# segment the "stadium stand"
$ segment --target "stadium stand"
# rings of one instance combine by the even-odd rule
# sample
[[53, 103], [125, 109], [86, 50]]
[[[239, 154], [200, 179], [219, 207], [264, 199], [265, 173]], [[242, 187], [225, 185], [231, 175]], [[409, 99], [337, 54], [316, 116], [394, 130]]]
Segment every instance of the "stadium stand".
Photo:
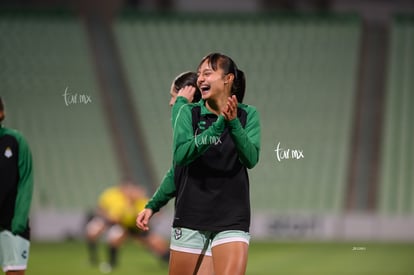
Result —
[[65, 12], [48, 13], [10, 12], [3, 12], [0, 18], [0, 58], [2, 62], [2, 71], [0, 75], [1, 93], [6, 103], [7, 113], [6, 124], [23, 131], [31, 146], [34, 158], [35, 176], [35, 187], [33, 209], [60, 209], [81, 210], [94, 206], [99, 192], [105, 187], [116, 183], [119, 178], [117, 165], [108, 130], [105, 123], [105, 111], [101, 105], [90, 57], [85, 32], [78, 17]]
[[380, 213], [390, 215], [412, 215], [414, 212], [414, 190], [413, 186], [414, 178], [414, 172], [413, 168], [414, 158], [414, 129], [412, 120], [414, 117], [414, 84], [413, 80], [414, 70], [414, 15], [402, 15], [395, 16], [391, 25], [391, 36], [390, 41], [387, 92], [386, 109], [384, 115], [384, 130], [382, 148], [382, 162], [380, 183], [379, 204], [378, 209]]
[[[171, 155], [171, 135], [170, 112], [168, 105], [170, 83], [178, 73], [188, 70], [195, 70], [202, 57], [209, 52], [218, 51], [230, 55], [247, 75], [247, 88], [245, 102], [256, 106], [260, 112], [262, 125], [262, 146], [260, 163], [251, 172], [251, 192], [253, 208], [262, 211], [338, 213], [342, 211], [347, 169], [358, 59], [360, 28], [360, 19], [354, 15], [336, 16], [307, 16], [263, 15], [207, 16], [190, 17], [183, 15], [159, 17], [140, 15], [125, 15], [117, 20], [114, 28], [125, 67], [131, 85], [138, 114], [142, 124], [156, 171], [160, 179], [170, 165]], [[289, 152], [288, 159], [278, 160], [276, 150], [280, 142], [280, 154]], [[304, 158], [292, 154], [293, 150], [302, 151]]]

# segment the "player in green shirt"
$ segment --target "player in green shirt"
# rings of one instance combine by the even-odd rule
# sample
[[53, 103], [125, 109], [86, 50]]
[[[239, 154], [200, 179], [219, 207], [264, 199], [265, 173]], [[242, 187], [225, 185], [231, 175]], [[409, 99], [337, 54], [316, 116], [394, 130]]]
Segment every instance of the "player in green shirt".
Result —
[[[201, 97], [198, 88], [195, 88], [197, 77], [196, 73], [192, 72], [185, 72], [176, 77], [172, 84], [170, 91], [171, 98], [169, 104], [172, 108], [172, 121], [173, 123], [181, 106], [190, 102], [198, 102]], [[174, 167], [171, 167], [164, 176], [160, 185], [146, 206], [144, 211], [140, 213], [137, 219], [137, 226], [148, 229], [148, 223], [153, 214], [157, 212], [173, 198], [175, 197], [174, 171]], [[242, 102], [245, 94], [245, 76], [243, 71], [237, 69], [238, 77], [235, 81], [234, 87], [238, 90], [236, 94], [238, 102]]]
[[[0, 224], [0, 263], [4, 272], [8, 275], [24, 275], [26, 269], [29, 256], [30, 238], [29, 215], [33, 189], [32, 156], [28, 145], [26, 141], [18, 131], [4, 127], [0, 124]], [[0, 97], [0, 123], [5, 119], [4, 103]]]
[[258, 112], [254, 106], [239, 103], [236, 96], [237, 90], [233, 85], [238, 74], [236, 65], [230, 57], [219, 53], [213, 53], [203, 58], [199, 66], [197, 83], [203, 98], [199, 103], [183, 105], [178, 113], [174, 126], [173, 159], [176, 166], [181, 168], [175, 172], [176, 197], [175, 212], [171, 237], [170, 274], [192, 274], [197, 271], [199, 260], [211, 255], [215, 274], [225, 274], [240, 275], [245, 274], [250, 236], [249, 232], [250, 222], [250, 203], [248, 169], [252, 168], [258, 163], [260, 148], [260, 125]]
[[[260, 135], [260, 127], [258, 127], [258, 117], [254, 108], [250, 106], [239, 104], [240, 112], [244, 114], [239, 120], [229, 122], [229, 126], [232, 128], [231, 135], [235, 135], [234, 139], [241, 150], [239, 153], [240, 159], [248, 168], [253, 167], [257, 161]], [[185, 272], [199, 272], [196, 274], [212, 274], [213, 270], [211, 251], [205, 253], [197, 253], [189, 257], [189, 253], [184, 253], [184, 261], [182, 265], [173, 260], [170, 264], [170, 272], [181, 274], [188, 274]], [[233, 76], [231, 80], [231, 94], [234, 95], [232, 102], [232, 109], [234, 112], [237, 101], [242, 102], [245, 90], [245, 80], [244, 73], [233, 66], [231, 73]], [[242, 203], [244, 214], [247, 218], [243, 223], [238, 225], [240, 229], [245, 230], [241, 234], [232, 232], [228, 235], [215, 236], [222, 241], [226, 242], [234, 237], [239, 238], [241, 236], [243, 242], [249, 238], [248, 231], [250, 220], [250, 214], [249, 203]], [[168, 182], [164, 180], [161, 187], [164, 185], [171, 184], [171, 190], [176, 191], [178, 183], [178, 189], [180, 188], [179, 181], [180, 175], [182, 170], [181, 165], [187, 165], [188, 163], [176, 161], [176, 171], [170, 170], [169, 176], [170, 180]], [[142, 229], [148, 229], [148, 221], [154, 212], [149, 204], [146, 209], [137, 217], [137, 226]], [[202, 115], [207, 114], [204, 107], [205, 101], [203, 100], [198, 103], [192, 104], [182, 104], [178, 109], [181, 114], [189, 106], [192, 108], [197, 105]], [[174, 119], [177, 115], [176, 111], [172, 113], [173, 120], [177, 121], [186, 120], [187, 126], [192, 124], [190, 119], [194, 119], [194, 115], [191, 110], [178, 119]], [[207, 143], [212, 141], [208, 130], [203, 138], [202, 134], [196, 143], [196, 147], [206, 147]], [[185, 252], [186, 247], [183, 250], [175, 251], [177, 248], [172, 245], [171, 248], [175, 254]], [[182, 196], [180, 196], [181, 191], [178, 191], [176, 205]], [[180, 269], [176, 270], [177, 266], [186, 266], [187, 270]], [[195, 135], [192, 128], [188, 133], [193, 138]], [[181, 228], [175, 229], [178, 233], [177, 237], [181, 236]], [[178, 172], [174, 185], [172, 177]], [[249, 151], [249, 144], [252, 144], [249, 139], [255, 140]], [[222, 165], [223, 160], [218, 159], [217, 165]], [[170, 198], [159, 196], [158, 199], [165, 199], [168, 201]], [[245, 135], [247, 129], [250, 136]], [[215, 140], [220, 143], [220, 137]], [[195, 196], [196, 201], [199, 197]], [[196, 155], [193, 160], [198, 157]], [[247, 183], [243, 186], [247, 186], [248, 182]], [[189, 252], [194, 254], [194, 251]], [[188, 151], [183, 154], [186, 155]], [[192, 162], [190, 158], [189, 163]]]

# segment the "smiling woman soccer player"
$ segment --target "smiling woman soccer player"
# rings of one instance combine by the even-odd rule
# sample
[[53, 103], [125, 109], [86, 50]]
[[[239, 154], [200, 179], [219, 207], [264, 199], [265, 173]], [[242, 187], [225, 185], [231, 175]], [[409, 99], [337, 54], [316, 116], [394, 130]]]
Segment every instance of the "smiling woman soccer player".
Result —
[[173, 158], [174, 164], [183, 167], [175, 173], [176, 196], [175, 213], [171, 238], [170, 273], [176, 275], [194, 274], [200, 255], [212, 255], [215, 275], [227, 274], [232, 275], [245, 274], [249, 242], [250, 212], [249, 183], [247, 169], [253, 168], [259, 160], [260, 142], [260, 125], [257, 110], [252, 106], [238, 103], [233, 83], [237, 75], [237, 66], [230, 57], [217, 53], [213, 53], [203, 58], [198, 68], [197, 84], [202, 94], [202, 100], [197, 103], [184, 105], [180, 109], [174, 124]]
[[[176, 188], [174, 182], [174, 170], [180, 171], [181, 167], [179, 165], [171, 168], [165, 176], [161, 184], [142, 212], [138, 216], [136, 220], [137, 227], [143, 230], [149, 230], [149, 221], [153, 214], [157, 212], [163, 206], [173, 197], [176, 195]], [[172, 111], [172, 121], [174, 121], [181, 106], [190, 102], [198, 102], [201, 97], [200, 91], [198, 89], [195, 91], [191, 88], [196, 87], [197, 77], [197, 73], [187, 72], [179, 75], [174, 81], [171, 87], [171, 95], [170, 106], [173, 106]], [[209, 251], [208, 255], [203, 254], [197, 255], [193, 258], [195, 261], [187, 263], [189, 266], [193, 267], [194, 274], [203, 275], [207, 275], [214, 274], [214, 272], [211, 254]], [[234, 79], [232, 86], [232, 93], [236, 95], [238, 102], [242, 102], [245, 94], [245, 76], [243, 71], [237, 69], [235, 73], [238, 77]]]

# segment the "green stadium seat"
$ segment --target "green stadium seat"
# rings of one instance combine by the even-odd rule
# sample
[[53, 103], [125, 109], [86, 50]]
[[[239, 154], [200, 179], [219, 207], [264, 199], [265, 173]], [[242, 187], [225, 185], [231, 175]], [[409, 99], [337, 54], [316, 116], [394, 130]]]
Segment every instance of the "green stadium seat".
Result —
[[414, 129], [413, 125], [414, 111], [414, 84], [413, 80], [414, 72], [414, 15], [402, 15], [394, 17], [390, 29], [391, 33], [388, 62], [389, 66], [387, 82], [387, 92], [385, 104], [383, 139], [381, 151], [380, 188], [379, 192], [378, 207], [380, 213], [391, 215], [412, 215], [414, 212], [414, 171], [413, 167], [414, 159]]

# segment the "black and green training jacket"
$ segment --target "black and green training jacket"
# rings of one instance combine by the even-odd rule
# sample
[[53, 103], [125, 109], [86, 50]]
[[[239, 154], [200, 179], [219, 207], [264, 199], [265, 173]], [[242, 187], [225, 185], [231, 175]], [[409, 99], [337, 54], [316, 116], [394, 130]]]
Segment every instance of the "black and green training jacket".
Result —
[[259, 116], [255, 107], [238, 103], [238, 117], [231, 121], [226, 121], [223, 115], [218, 116], [212, 113], [206, 108], [203, 100], [197, 103], [182, 105], [174, 124], [173, 159], [175, 167], [175, 180], [176, 192], [175, 213], [173, 227], [184, 227], [199, 230], [217, 231], [232, 230], [242, 230], [248, 232], [250, 225], [250, 203], [248, 169], [252, 168], [258, 163], [260, 148], [260, 129]]
[[0, 126], [0, 230], [10, 230], [12, 233], [20, 235], [26, 239], [30, 239], [29, 224], [29, 216], [33, 187], [32, 160], [31, 153], [28, 144], [20, 133], [14, 130]]
[[[148, 202], [145, 207], [151, 209], [154, 213], [159, 211], [161, 207], [162, 207], [168, 203], [170, 199], [175, 198], [176, 192], [174, 181], [174, 171], [175, 169], [173, 164], [163, 178], [161, 183], [154, 194]], [[171, 117], [171, 121], [173, 125], [177, 115], [181, 107], [189, 102], [184, 96], [178, 96], [172, 108]]]

